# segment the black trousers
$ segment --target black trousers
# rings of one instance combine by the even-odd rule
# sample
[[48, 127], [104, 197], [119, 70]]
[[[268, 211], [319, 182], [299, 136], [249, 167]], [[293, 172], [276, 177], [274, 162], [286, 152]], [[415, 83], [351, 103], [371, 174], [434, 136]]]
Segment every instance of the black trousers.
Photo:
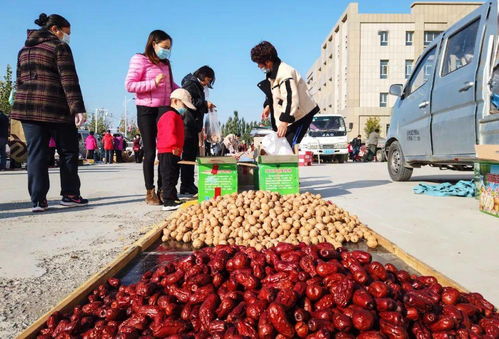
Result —
[[[198, 155], [199, 151], [199, 138], [198, 133], [190, 133], [186, 130], [184, 141], [184, 146], [182, 156], [182, 160], [191, 161], [195, 161]], [[180, 165], [181, 173], [181, 187], [187, 188], [194, 185], [195, 180], [194, 175], [195, 166], [189, 165]]]
[[51, 135], [55, 137], [59, 159], [61, 190], [60, 194], [63, 196], [70, 195], [80, 196], [80, 180], [78, 174], [78, 164], [79, 148], [77, 127], [73, 124], [59, 124], [31, 121], [23, 121], [22, 123], [27, 142], [28, 150], [28, 189], [33, 203], [39, 202], [45, 199], [50, 187], [48, 170], [49, 156], [49, 150], [48, 143]]
[[[146, 189], [154, 189], [154, 163], [156, 155], [157, 120], [159, 113], [164, 111], [167, 107], [157, 107], [137, 106], [137, 121], [143, 143], [143, 170], [145, 185]], [[160, 165], [158, 168], [158, 176], [157, 187], [161, 187], [161, 176]]]
[[142, 150], [138, 150], [140, 151], [134, 151], [134, 156], [136, 164], [137, 163], [141, 163], [142, 161], [142, 154], [143, 154]]
[[94, 159], [94, 150], [87, 150], [86, 160], [87, 158], [87, 160], [92, 159]]
[[170, 153], [159, 153], [158, 156], [159, 159], [162, 182], [161, 191], [162, 189], [162, 200], [165, 202], [169, 200], [178, 200], [177, 192], [176, 187], [178, 181], [179, 175], [179, 168], [178, 162], [181, 158]]
[[116, 162], [118, 163], [122, 163], [123, 161], [122, 152], [124, 151], [116, 150], [115, 149], [116, 158]]
[[49, 147], [49, 167], [54, 167], [55, 165], [55, 154], [56, 148], [54, 147]]
[[105, 150], [105, 162], [108, 164], [112, 164], [113, 162], [113, 156], [114, 150]]
[[308, 115], [288, 126], [288, 128], [285, 136], [292, 148], [301, 142], [307, 132], [315, 114], [310, 112]]

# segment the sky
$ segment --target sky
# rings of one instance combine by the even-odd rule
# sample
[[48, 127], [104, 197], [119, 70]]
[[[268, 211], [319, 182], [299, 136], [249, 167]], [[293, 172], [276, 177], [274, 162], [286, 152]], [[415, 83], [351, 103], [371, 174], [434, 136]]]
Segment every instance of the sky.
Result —
[[[264, 96], [256, 86], [265, 76], [250, 59], [250, 49], [262, 40], [268, 40], [276, 46], [281, 59], [294, 67], [305, 77], [308, 70], [320, 55], [321, 45], [350, 1], [340, 0], [282, 0], [278, 1], [208, 0], [161, 1], [157, 0], [127, 1], [107, 0], [64, 1], [0, 0], [0, 18], [3, 28], [0, 32], [0, 75], [4, 76], [7, 63], [15, 67], [18, 50], [24, 45], [27, 29], [37, 28], [33, 21], [42, 13], [63, 15], [71, 24], [71, 47], [73, 52], [87, 111], [92, 114], [96, 108], [107, 108], [112, 114], [113, 125], [116, 126], [123, 115], [125, 98], [129, 99], [134, 96], [123, 88], [130, 58], [136, 53], [142, 53], [148, 36], [152, 30], [159, 29], [166, 31], [173, 39], [171, 62], [175, 81], [179, 84], [185, 75], [204, 65], [210, 65], [216, 72], [216, 82], [208, 99], [217, 105], [219, 119], [223, 124], [235, 109], [248, 121], [259, 120]], [[360, 13], [410, 13], [411, 0], [359, 0]], [[128, 102], [128, 119], [136, 120], [136, 109], [132, 100]]]

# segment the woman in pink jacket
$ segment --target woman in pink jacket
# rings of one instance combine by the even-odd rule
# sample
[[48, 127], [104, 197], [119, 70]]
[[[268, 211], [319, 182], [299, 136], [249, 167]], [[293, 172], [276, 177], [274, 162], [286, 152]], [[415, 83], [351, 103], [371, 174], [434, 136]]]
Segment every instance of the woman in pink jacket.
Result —
[[94, 159], [94, 153], [97, 148], [97, 141], [94, 135], [94, 131], [90, 131], [88, 136], [85, 139], [86, 157], [87, 161], [89, 159]]
[[[137, 116], [138, 127], [142, 136], [144, 157], [143, 162], [143, 168], [146, 191], [146, 203], [156, 205], [162, 204], [155, 191], [154, 180], [154, 163], [156, 154], [157, 116], [165, 110], [170, 104], [170, 95], [172, 91], [178, 88], [173, 79], [171, 67], [169, 60], [171, 51], [172, 39], [168, 34], [160, 30], [156, 30], [151, 32], [147, 41], [144, 53], [135, 55], [131, 58], [128, 72], [125, 83], [127, 91], [136, 94]], [[161, 180], [158, 167], [158, 180], [157, 187], [161, 188]]]

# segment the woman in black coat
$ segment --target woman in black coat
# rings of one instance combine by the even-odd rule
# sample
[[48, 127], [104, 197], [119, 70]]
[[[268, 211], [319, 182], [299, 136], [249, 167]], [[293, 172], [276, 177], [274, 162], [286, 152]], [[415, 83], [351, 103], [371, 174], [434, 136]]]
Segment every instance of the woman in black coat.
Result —
[[[204, 114], [213, 110], [216, 106], [212, 103], [206, 100], [206, 94], [207, 89], [212, 87], [215, 81], [215, 74], [212, 68], [208, 66], [203, 66], [191, 74], [187, 74], [182, 81], [182, 87], [191, 94], [193, 103], [197, 111], [187, 110], [184, 116], [185, 135], [183, 152], [182, 156], [182, 160], [191, 161], [195, 161], [199, 151], [199, 136], [203, 127]], [[190, 165], [181, 165], [181, 179], [180, 194], [189, 194], [194, 195], [198, 193], [198, 190], [194, 183], [194, 166]]]

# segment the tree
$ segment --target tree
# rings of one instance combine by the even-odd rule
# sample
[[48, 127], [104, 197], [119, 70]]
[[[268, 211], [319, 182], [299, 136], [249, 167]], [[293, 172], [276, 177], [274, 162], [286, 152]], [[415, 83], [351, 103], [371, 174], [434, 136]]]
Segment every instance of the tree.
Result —
[[380, 118], [376, 117], [370, 117], [366, 122], [365, 126], [364, 131], [365, 132], [367, 137], [368, 137], [370, 133], [376, 130], [381, 128], [380, 123]]
[[223, 138], [229, 134], [240, 134], [241, 136], [240, 140], [245, 142], [249, 145], [252, 141], [252, 138], [250, 134], [252, 129], [259, 127], [259, 123], [255, 121], [250, 122], [246, 122], [244, 118], [240, 119], [239, 116], [238, 111], [234, 111], [233, 116], [229, 117], [226, 123], [222, 125], [222, 130]]
[[3, 80], [0, 80], [0, 110], [4, 112], [5, 114], [9, 115], [11, 110], [11, 105], [9, 104], [9, 100], [8, 100], [13, 87], [12, 76], [12, 67], [8, 64], [6, 68], [6, 73], [3, 78]]
[[127, 128], [127, 132], [125, 135], [125, 122], [124, 118], [122, 118], [119, 124], [118, 128], [118, 132], [123, 133], [124, 137], [126, 135], [127, 137], [132, 138], [136, 135], [139, 134], [140, 134], [140, 132], [137, 125], [136, 125], [135, 121], [128, 121], [126, 128]]
[[95, 114], [90, 114], [89, 118], [85, 124], [85, 128], [89, 130], [94, 131], [98, 134], [101, 135], [105, 132], [110, 129], [110, 123], [107, 118], [102, 115], [98, 115], [97, 127], [97, 131], [95, 131]]

